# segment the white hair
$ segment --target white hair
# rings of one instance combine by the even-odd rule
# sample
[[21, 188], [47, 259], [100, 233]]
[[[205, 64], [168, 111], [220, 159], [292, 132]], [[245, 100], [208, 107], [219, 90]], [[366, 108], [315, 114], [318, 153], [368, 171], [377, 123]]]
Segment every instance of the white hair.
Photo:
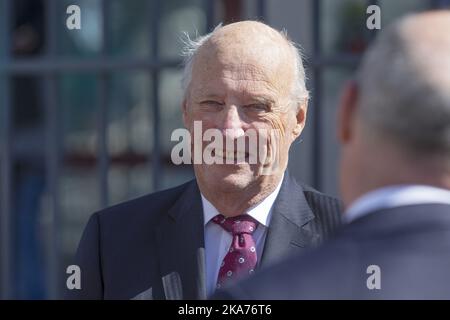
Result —
[[[306, 102], [309, 98], [309, 93], [306, 88], [305, 79], [305, 72], [302, 60], [303, 55], [299, 46], [288, 37], [286, 31], [277, 31], [286, 41], [293, 54], [294, 60], [294, 65], [295, 79], [292, 90], [291, 99], [294, 104], [298, 107]], [[192, 40], [187, 32], [182, 33], [184, 36], [182, 40], [184, 45], [182, 52], [184, 59], [183, 64], [182, 87], [185, 97], [192, 77], [193, 61], [199, 48], [219, 30], [222, 28], [222, 23], [218, 24], [212, 32], [202, 36], [198, 36]]]

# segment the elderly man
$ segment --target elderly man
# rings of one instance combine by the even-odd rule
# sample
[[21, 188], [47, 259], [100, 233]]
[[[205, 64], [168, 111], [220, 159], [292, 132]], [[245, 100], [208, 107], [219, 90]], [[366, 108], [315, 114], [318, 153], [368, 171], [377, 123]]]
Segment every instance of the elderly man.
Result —
[[[69, 294], [72, 298], [115, 299], [190, 299], [205, 298], [213, 293], [215, 289], [252, 274], [256, 270], [320, 242], [339, 224], [339, 201], [298, 183], [286, 171], [289, 147], [301, 133], [305, 125], [308, 95], [304, 81], [304, 71], [300, 55], [293, 44], [281, 33], [259, 22], [246, 21], [216, 28], [212, 33], [194, 41], [187, 41], [184, 81], [185, 93], [182, 109], [185, 126], [192, 135], [192, 149], [198, 142], [203, 151], [206, 147], [204, 140], [195, 135], [194, 124], [200, 122], [203, 133], [212, 128], [224, 135], [223, 139], [234, 144], [251, 130], [264, 139], [261, 148], [266, 151], [264, 161], [249, 162], [252, 145], [237, 151], [215, 149], [214, 156], [215, 160], [232, 160], [212, 163], [194, 160], [195, 180], [172, 189], [156, 193], [98, 212], [91, 217], [80, 243], [76, 260], [81, 269], [81, 290], [74, 289]], [[243, 161], [236, 161], [239, 154], [243, 155]]]
[[345, 217], [348, 222], [334, 238], [320, 248], [271, 268], [223, 294], [219, 298], [259, 299], [450, 299], [450, 32], [450, 11], [419, 14], [406, 17], [382, 33], [364, 59], [355, 83], [349, 84], [345, 89], [341, 105], [340, 136], [343, 145], [341, 168], [341, 191], [347, 208]]

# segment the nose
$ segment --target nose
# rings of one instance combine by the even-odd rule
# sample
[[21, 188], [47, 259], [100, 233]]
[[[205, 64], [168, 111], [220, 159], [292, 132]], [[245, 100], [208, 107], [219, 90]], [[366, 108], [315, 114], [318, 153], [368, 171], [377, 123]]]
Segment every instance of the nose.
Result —
[[222, 133], [229, 139], [234, 140], [244, 135], [244, 131], [242, 127], [243, 126], [243, 122], [239, 114], [239, 111], [237, 107], [233, 105], [224, 108], [223, 113], [223, 118], [221, 128]]

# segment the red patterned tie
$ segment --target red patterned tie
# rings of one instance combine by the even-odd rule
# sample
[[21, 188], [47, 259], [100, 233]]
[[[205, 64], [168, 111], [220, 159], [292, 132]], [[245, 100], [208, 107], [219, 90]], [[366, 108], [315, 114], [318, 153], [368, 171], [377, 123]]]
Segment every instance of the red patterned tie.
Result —
[[257, 263], [257, 259], [256, 246], [252, 234], [256, 229], [258, 222], [249, 215], [242, 215], [234, 217], [226, 218], [222, 215], [217, 215], [212, 221], [224, 228], [228, 232], [232, 234], [233, 239], [230, 247], [222, 262], [219, 272], [217, 282], [217, 288], [221, 288], [224, 286], [253, 273]]

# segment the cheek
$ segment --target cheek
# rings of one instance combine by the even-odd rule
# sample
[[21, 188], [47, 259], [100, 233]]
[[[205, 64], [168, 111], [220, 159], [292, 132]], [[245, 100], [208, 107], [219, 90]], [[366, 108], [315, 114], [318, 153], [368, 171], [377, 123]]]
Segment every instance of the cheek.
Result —
[[291, 142], [290, 135], [291, 129], [293, 129], [288, 117], [288, 114], [282, 114], [280, 115], [271, 115], [267, 116], [265, 123], [266, 123], [266, 128], [269, 130], [273, 130], [276, 132], [276, 136], [280, 139], [280, 142], [284, 141]]
[[217, 118], [218, 116], [216, 113], [212, 112], [205, 112], [197, 108], [194, 108], [191, 113], [191, 121], [199, 121], [201, 122], [203, 127], [213, 128], [215, 123], [217, 122]]
[[280, 155], [286, 154], [292, 141], [291, 135], [287, 134], [289, 131], [289, 124], [285, 118], [279, 115], [272, 115], [265, 117], [264, 121], [259, 122], [255, 125], [256, 129], [264, 129], [262, 136], [264, 136], [262, 141], [266, 141], [266, 146], [270, 153], [276, 152], [277, 153], [281, 152]]
[[270, 130], [277, 130], [284, 134], [285, 130], [285, 125], [281, 117], [277, 115], [269, 114], [271, 115], [267, 115], [264, 120], [265, 127]]
[[205, 114], [200, 112], [196, 109], [191, 107], [191, 108], [187, 109], [185, 113], [185, 124], [187, 129], [192, 133], [193, 133], [194, 129], [194, 124], [195, 122], [198, 127], [198, 123], [201, 123], [202, 132], [203, 131], [210, 128], [214, 128], [214, 120], [213, 118], [212, 120], [210, 116], [205, 116]]

